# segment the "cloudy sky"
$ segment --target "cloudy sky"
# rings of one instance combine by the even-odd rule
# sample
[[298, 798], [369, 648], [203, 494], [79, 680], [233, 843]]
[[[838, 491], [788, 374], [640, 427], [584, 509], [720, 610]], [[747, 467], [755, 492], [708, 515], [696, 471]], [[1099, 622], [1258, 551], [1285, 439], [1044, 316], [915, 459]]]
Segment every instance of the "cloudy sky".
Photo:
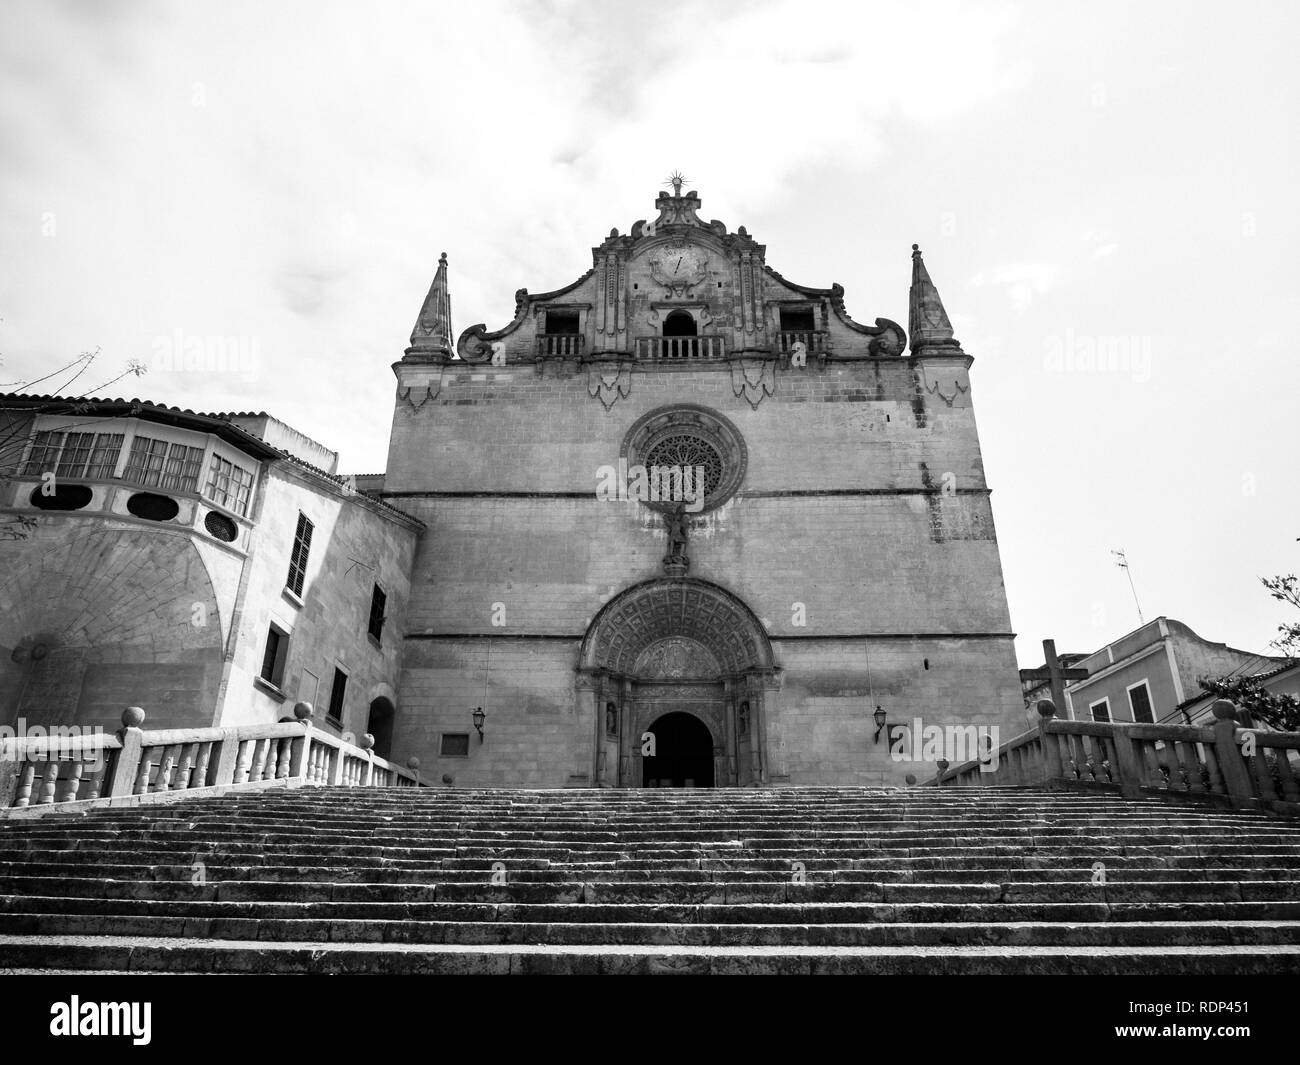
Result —
[[[1137, 626], [1135, 600], [1109, 549], [1125, 548], [1145, 616], [1175, 616], [1207, 638], [1262, 652], [1285, 616], [1256, 578], [1297, 569], [1297, 355], [1284, 338], [1297, 311], [1297, 6], [1280, 2], [825, 3], [814, 0], [698, 3], [553, 0], [460, 3], [4, 2], [0, 26], [0, 383], [33, 381], [88, 349], [101, 352], [82, 384], [115, 376], [134, 358], [153, 368], [107, 390], [202, 410], [266, 410], [339, 450], [345, 473], [383, 470], [391, 411], [393, 375], [440, 251], [450, 254], [455, 329], [509, 321], [515, 288], [556, 289], [590, 268], [590, 247], [648, 214], [666, 174], [680, 168], [714, 216], [766, 243], [770, 265], [801, 284], [845, 284], [850, 314], [906, 322], [910, 243], [918, 241], [973, 365], [974, 394], [1022, 666], [1039, 664], [1045, 635], [1063, 650], [1089, 651]], [[167, 360], [178, 342], [232, 337], [226, 363], [188, 371]]]

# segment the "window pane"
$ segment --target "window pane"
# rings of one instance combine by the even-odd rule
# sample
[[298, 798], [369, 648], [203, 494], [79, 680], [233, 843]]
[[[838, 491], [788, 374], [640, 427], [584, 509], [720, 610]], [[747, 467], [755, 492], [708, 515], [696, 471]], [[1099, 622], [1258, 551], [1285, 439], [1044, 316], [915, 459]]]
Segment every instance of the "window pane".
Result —
[[85, 476], [91, 478], [110, 478], [114, 476], [119, 457], [124, 434], [97, 434]]
[[262, 678], [272, 683], [277, 683], [276, 672], [276, 666], [281, 635], [272, 627], [268, 633], [261, 673]]
[[[253, 480], [253, 473], [213, 454], [209, 469], [209, 477], [204, 494], [213, 501], [236, 512], [241, 516], [246, 516], [251, 485]], [[201, 454], [193, 459], [196, 477], [201, 458]]]
[[337, 721], [341, 721], [344, 704], [346, 686], [348, 678], [346, 673], [336, 667], [330, 702], [329, 717]]
[[31, 453], [24, 469], [24, 475], [37, 475], [54, 469], [63, 440], [63, 434], [49, 431], [43, 431], [36, 434]]
[[94, 434], [86, 433], [69, 433], [66, 438], [57, 467], [57, 476], [78, 478], [83, 476], [90, 454]]
[[1129, 691], [1130, 704], [1133, 711], [1133, 718], [1135, 722], [1154, 722], [1154, 717], [1149, 692], [1145, 683]]
[[442, 734], [441, 738], [440, 755], [445, 756], [451, 756], [456, 757], [468, 755], [469, 745], [469, 733], [460, 734]]
[[137, 436], [134, 440], [124, 477], [128, 481], [145, 486], [158, 487], [163, 476], [167, 445], [165, 441], [141, 436]]

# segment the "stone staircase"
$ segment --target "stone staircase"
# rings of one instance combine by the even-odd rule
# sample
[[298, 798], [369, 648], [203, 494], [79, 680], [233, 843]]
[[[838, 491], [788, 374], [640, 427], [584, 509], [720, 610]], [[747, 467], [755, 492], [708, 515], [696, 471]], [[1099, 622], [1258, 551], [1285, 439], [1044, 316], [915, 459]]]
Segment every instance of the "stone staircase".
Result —
[[1217, 807], [1019, 788], [472, 791], [430, 789], [302, 787], [0, 822], [0, 971], [359, 973], [1300, 973], [1300, 822]]

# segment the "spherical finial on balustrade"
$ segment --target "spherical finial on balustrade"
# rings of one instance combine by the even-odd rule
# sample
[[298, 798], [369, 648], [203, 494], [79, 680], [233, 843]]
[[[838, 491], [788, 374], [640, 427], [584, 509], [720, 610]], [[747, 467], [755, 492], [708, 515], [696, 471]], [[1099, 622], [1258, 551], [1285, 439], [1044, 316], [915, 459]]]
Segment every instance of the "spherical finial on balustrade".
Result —
[[913, 773], [908, 773], [905, 777], [906, 784], [910, 786], [914, 786], [917, 782], [917, 777]]
[[1215, 700], [1211, 707], [1211, 711], [1214, 717], [1219, 720], [1234, 720], [1237, 716], [1238, 710], [1234, 703], [1225, 699]]
[[1039, 700], [1036, 705], [1037, 714], [1042, 718], [1047, 719], [1056, 715], [1056, 706], [1049, 700]]
[[301, 721], [308, 721], [312, 719], [314, 712], [311, 702], [301, 701], [294, 705], [293, 710], [294, 717]]
[[144, 710], [139, 707], [133, 706], [125, 709], [120, 717], [124, 727], [129, 728], [139, 728], [145, 719], [146, 715]]
[[945, 759], [939, 759], [936, 763], [940, 774], [946, 773], [950, 766], [950, 762]]
[[407, 760], [407, 768], [416, 773], [420, 767], [420, 761], [418, 757], [413, 756]]
[[357, 741], [357, 746], [366, 751], [372, 750], [375, 744], [375, 739], [372, 734], [366, 733], [360, 736]]

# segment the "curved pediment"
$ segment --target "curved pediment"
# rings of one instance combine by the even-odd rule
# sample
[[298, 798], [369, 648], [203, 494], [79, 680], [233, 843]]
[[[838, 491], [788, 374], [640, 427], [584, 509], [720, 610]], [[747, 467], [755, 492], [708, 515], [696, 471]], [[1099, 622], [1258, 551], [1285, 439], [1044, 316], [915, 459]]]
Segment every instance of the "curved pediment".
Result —
[[455, 354], [466, 363], [531, 363], [541, 372], [548, 362], [575, 368], [588, 363], [619, 363], [618, 372], [690, 365], [724, 370], [737, 360], [801, 369], [811, 358], [815, 369], [831, 361], [902, 355], [909, 339], [900, 325], [886, 318], [876, 318], [874, 326], [860, 325], [845, 312], [843, 287], [815, 288], [792, 283], [765, 264], [766, 249], [742, 227], [731, 233], [723, 222], [699, 218], [700, 199], [695, 192], [682, 192], [680, 186], [657, 197], [654, 221], [638, 220], [625, 235], [615, 229], [592, 252], [594, 268], [565, 287], [536, 295], [518, 290], [513, 320], [494, 332], [479, 323], [459, 334]]

